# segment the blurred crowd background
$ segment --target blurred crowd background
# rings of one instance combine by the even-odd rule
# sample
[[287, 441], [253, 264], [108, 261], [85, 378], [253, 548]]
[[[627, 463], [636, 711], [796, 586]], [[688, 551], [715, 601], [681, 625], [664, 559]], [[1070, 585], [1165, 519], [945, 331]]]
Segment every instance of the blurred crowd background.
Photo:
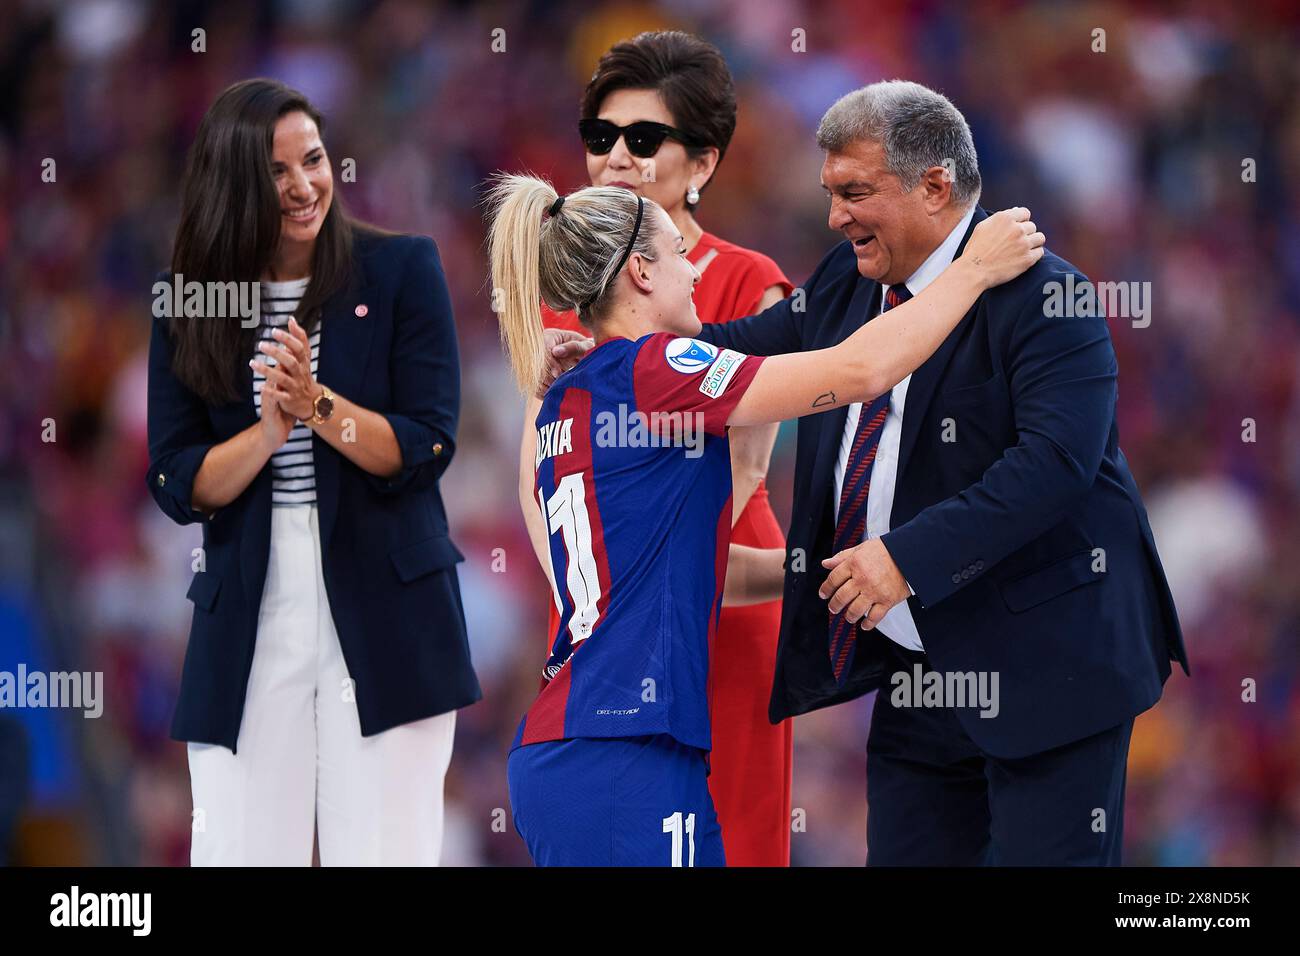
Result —
[[[547, 591], [518, 514], [514, 475], [521, 416], [488, 306], [479, 185], [494, 170], [534, 169], [567, 190], [585, 182], [576, 124], [579, 95], [602, 50], [645, 29], [682, 28], [720, 46], [738, 82], [738, 133], [699, 211], [706, 230], [771, 255], [798, 284], [832, 244], [813, 133], [822, 111], [844, 92], [881, 78], [910, 78], [944, 91], [968, 116], [981, 159], [985, 208], [1029, 205], [1054, 249], [1096, 280], [1150, 282], [1150, 325], [1111, 319], [1119, 359], [1121, 443], [1143, 489], [1186, 632], [1194, 677], [1173, 674], [1161, 704], [1137, 721], [1130, 761], [1125, 839], [1128, 864], [1300, 864], [1300, 95], [1300, 8], [1293, 3], [978, 3], [751, 0], [468, 4], [341, 0], [254, 3], [130, 0], [4, 0], [0, 41], [0, 669], [103, 671], [106, 702], [99, 720], [71, 710], [0, 709], [0, 813], [24, 791], [8, 863], [186, 864], [190, 806], [185, 747], [167, 738], [191, 608], [184, 596], [200, 528], [174, 526], [146, 495], [145, 376], [152, 275], [167, 264], [184, 155], [207, 104], [231, 81], [266, 74], [303, 89], [323, 110], [339, 193], [354, 212], [388, 228], [433, 235], [446, 265], [460, 333], [464, 381], [458, 452], [443, 483], [455, 539], [469, 559], [460, 568], [474, 658], [487, 698], [461, 713], [448, 786], [447, 864], [523, 864], [528, 857], [506, 814], [505, 754], [544, 657]], [[867, 699], [796, 720], [794, 864], [861, 864], [865, 853]], [[778, 515], [788, 517], [794, 430], [784, 426], [769, 481]], [[341, 159], [355, 159], [356, 182], [339, 182]], [[204, 29], [205, 52], [193, 52], [194, 28]], [[42, 181], [43, 161], [53, 158], [55, 182]]]

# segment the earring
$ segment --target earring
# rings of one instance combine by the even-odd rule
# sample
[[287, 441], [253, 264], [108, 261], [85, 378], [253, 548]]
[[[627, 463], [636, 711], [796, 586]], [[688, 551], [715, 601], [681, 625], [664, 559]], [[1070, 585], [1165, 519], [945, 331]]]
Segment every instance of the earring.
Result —
[[686, 194], [686, 201], [688, 205], [694, 205], [698, 204], [700, 197], [700, 193], [696, 186], [692, 184], [689, 187]]

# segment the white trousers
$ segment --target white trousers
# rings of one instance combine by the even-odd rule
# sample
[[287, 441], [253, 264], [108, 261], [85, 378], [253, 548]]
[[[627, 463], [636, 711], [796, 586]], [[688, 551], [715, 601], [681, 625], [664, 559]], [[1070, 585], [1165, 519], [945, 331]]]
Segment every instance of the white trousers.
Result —
[[219, 745], [189, 743], [188, 752], [194, 807], [191, 862], [196, 866], [311, 865], [315, 830], [322, 865], [438, 865], [442, 839], [444, 781], [452, 752], [455, 718], [454, 711], [397, 727], [363, 739], [351, 686], [323, 583], [318, 517], [316, 505], [273, 506], [270, 556], [258, 623], [254, 655], [236, 752]]

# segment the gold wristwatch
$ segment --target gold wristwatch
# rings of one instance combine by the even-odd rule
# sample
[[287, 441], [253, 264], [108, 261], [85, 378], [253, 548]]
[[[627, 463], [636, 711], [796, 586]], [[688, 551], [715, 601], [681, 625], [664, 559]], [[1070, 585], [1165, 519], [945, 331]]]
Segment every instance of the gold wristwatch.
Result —
[[310, 424], [317, 425], [325, 423], [332, 415], [335, 407], [334, 396], [330, 389], [322, 384], [321, 386], [322, 392], [313, 401], [313, 414], [310, 420]]

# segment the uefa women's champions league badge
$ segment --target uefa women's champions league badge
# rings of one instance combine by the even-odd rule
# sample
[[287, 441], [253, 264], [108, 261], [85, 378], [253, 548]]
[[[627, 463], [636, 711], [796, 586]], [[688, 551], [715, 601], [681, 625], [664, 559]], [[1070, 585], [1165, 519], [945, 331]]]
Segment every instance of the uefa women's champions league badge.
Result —
[[717, 355], [717, 348], [711, 344], [691, 338], [678, 337], [667, 344], [665, 354], [668, 364], [675, 370], [684, 374], [695, 374], [710, 365]]

